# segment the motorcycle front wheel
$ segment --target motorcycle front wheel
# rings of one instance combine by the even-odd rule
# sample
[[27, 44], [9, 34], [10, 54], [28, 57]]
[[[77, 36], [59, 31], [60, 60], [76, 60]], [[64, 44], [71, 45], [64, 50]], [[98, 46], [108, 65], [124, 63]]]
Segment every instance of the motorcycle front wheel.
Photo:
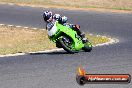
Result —
[[85, 43], [83, 48], [82, 49], [86, 52], [91, 52], [92, 48], [92, 44], [90, 42], [86, 42], [88, 43]]
[[63, 36], [59, 38], [59, 41], [58, 41], [64, 50], [71, 54], [78, 53], [80, 51], [76, 51], [73, 46], [74, 45], [72, 40], [69, 38], [65, 36]]

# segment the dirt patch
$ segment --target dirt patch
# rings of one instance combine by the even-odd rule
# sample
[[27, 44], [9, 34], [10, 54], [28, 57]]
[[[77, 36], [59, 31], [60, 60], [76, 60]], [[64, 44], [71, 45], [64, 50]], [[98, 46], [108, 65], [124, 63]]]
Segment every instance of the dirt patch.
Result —
[[6, 26], [2, 26], [1, 28], [0, 26], [0, 42], [1, 40], [0, 45], [0, 54], [7, 54], [11, 53], [26, 52], [36, 51], [40, 50], [51, 49], [55, 48], [55, 45], [51, 42], [50, 42], [46, 33], [46, 31], [40, 30], [32, 30], [20, 28], [11, 28]]

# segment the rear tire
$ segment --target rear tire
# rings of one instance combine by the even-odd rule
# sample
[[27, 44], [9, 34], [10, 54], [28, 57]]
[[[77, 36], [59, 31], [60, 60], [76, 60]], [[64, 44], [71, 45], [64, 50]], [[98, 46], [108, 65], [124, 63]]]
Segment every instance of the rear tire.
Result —
[[78, 53], [78, 51], [73, 50], [68, 47], [64, 42], [65, 42], [64, 39], [65, 38], [69, 39], [67, 37], [63, 36], [63, 37], [58, 39], [60, 40], [58, 41], [64, 50], [71, 54]]

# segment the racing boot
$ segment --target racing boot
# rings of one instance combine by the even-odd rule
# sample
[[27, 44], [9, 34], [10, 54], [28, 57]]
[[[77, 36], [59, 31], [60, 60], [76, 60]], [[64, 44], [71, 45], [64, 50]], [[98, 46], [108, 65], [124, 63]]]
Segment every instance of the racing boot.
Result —
[[88, 39], [86, 38], [84, 33], [81, 33], [80, 35], [82, 39], [83, 43], [87, 43], [88, 41]]
[[88, 39], [86, 38], [84, 38], [82, 39], [83, 43], [87, 43], [88, 41]]
[[82, 39], [83, 43], [87, 43], [88, 41], [88, 39], [86, 38], [84, 33], [82, 31], [81, 33], [80, 26], [78, 25], [72, 25], [72, 30], [73, 28]]

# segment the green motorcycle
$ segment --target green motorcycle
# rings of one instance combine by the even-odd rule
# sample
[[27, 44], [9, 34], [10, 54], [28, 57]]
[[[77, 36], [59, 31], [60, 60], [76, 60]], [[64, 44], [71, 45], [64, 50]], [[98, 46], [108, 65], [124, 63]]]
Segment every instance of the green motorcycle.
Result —
[[71, 27], [63, 26], [63, 25], [58, 23], [58, 21], [54, 22], [52, 22], [48, 23], [46, 28], [48, 32], [49, 39], [54, 42], [56, 43], [56, 47], [61, 48], [62, 48], [69, 53], [73, 54], [79, 52], [80, 50], [84, 50], [86, 52], [90, 52], [92, 49], [92, 44], [89, 42], [83, 43], [82, 38], [78, 35], [76, 31], [70, 28]]

